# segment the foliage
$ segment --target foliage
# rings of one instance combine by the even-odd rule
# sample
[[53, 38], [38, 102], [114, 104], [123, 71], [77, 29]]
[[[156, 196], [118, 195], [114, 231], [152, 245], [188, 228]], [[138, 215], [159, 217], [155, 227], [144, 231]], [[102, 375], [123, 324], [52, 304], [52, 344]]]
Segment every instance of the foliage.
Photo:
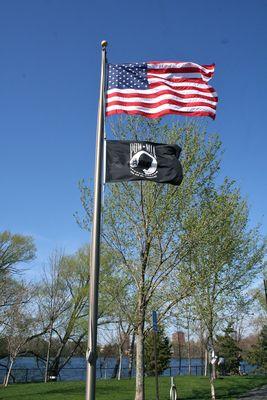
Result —
[[[117, 124], [111, 127], [115, 137], [119, 139], [144, 140], [167, 143], [178, 143], [183, 149], [182, 163], [184, 171], [184, 181], [180, 187], [149, 182], [142, 182], [111, 184], [106, 188], [102, 235], [104, 241], [117, 255], [117, 265], [122, 269], [130, 288], [134, 302], [133, 326], [136, 334], [136, 363], [137, 379], [136, 400], [143, 400], [144, 392], [143, 371], [144, 336], [146, 317], [150, 312], [152, 308], [159, 310], [159, 320], [163, 319], [179, 299], [188, 296], [193, 286], [192, 273], [190, 265], [186, 262], [192, 250], [199, 242], [200, 238], [197, 231], [188, 233], [192, 212], [197, 205], [204, 191], [211, 186], [218, 170], [219, 162], [217, 157], [220, 147], [220, 142], [216, 136], [207, 139], [205, 131], [200, 131], [195, 124], [169, 126], [158, 120], [149, 120], [137, 117], [130, 117], [125, 119], [119, 119]], [[90, 229], [90, 224], [92, 220], [92, 196], [89, 188], [82, 184], [82, 201], [86, 214], [85, 218], [81, 222], [82, 226]], [[176, 290], [172, 290], [174, 280]]]
[[34, 296], [34, 291], [30, 284], [24, 285], [23, 283], [19, 284], [17, 282], [16, 289], [16, 301], [5, 310], [3, 316], [4, 314], [2, 334], [6, 341], [8, 361], [7, 366], [7, 373], [4, 382], [4, 386], [8, 385], [11, 372], [14, 362], [18, 355], [22, 352], [26, 352], [28, 343], [33, 339], [45, 334], [45, 328], [40, 330], [40, 323], [39, 316], [34, 313], [33, 307], [30, 307], [30, 300], [32, 300]]
[[[112, 128], [115, 138], [125, 140], [146, 140], [165, 143], [178, 143], [182, 148], [181, 160], [184, 172], [184, 180], [180, 187], [149, 182], [114, 183], [105, 188], [105, 206], [103, 212], [102, 240], [117, 254], [117, 265], [126, 279], [130, 296], [136, 305], [130, 308], [136, 312], [131, 316], [136, 336], [137, 400], [143, 399], [143, 344], [147, 317], [153, 308], [159, 310], [159, 321], [163, 320], [171, 309], [180, 301], [196, 292], [196, 307], [210, 337], [214, 336], [214, 330], [218, 322], [216, 316], [222, 317], [221, 311], [232, 304], [233, 297], [240, 292], [260, 270], [264, 249], [264, 245], [259, 237], [257, 228], [251, 231], [247, 230], [248, 218], [248, 207], [232, 181], [227, 178], [218, 188], [217, 177], [220, 166], [221, 144], [217, 135], [208, 136], [204, 128], [194, 123], [166, 125], [160, 120], [147, 120], [136, 116], [118, 120]], [[89, 187], [81, 183], [81, 198], [86, 214], [80, 224], [89, 230], [92, 218], [92, 195]]]
[[239, 369], [240, 361], [242, 360], [241, 355], [241, 350], [238, 346], [238, 344], [234, 337], [235, 332], [234, 331], [231, 324], [224, 330], [224, 335], [220, 336], [217, 336], [216, 341], [216, 347], [217, 355], [224, 358], [224, 363], [219, 366], [219, 371], [224, 374], [239, 374]]
[[[125, 124], [121, 120], [113, 129], [115, 137], [126, 139], [143, 139], [166, 142], [177, 142], [183, 147], [183, 155], [182, 159], [185, 177], [181, 187], [175, 187], [144, 182], [111, 184], [105, 189], [105, 199], [104, 216], [103, 239], [117, 254], [117, 266], [128, 279], [136, 304], [143, 285], [146, 293], [144, 301], [146, 309], [152, 301], [157, 302], [163, 314], [171, 307], [169, 300], [173, 300], [171, 293], [167, 291], [168, 285], [173, 279], [172, 272], [177, 273], [183, 284], [183, 275], [179, 276], [179, 272], [189, 272], [181, 262], [196, 244], [197, 238], [189, 238], [186, 233], [186, 227], [189, 223], [188, 217], [196, 203], [199, 196], [203, 189], [210, 184], [218, 168], [218, 161], [216, 157], [221, 144], [216, 136], [206, 140], [205, 132], [198, 132], [198, 127], [192, 124], [188, 126], [180, 126], [176, 124], [171, 127], [163, 124], [159, 121], [149, 121], [139, 118], [129, 118]], [[86, 212], [86, 216], [81, 222], [82, 226], [89, 229], [92, 215], [90, 189], [82, 184], [82, 202]], [[190, 290], [186, 279], [186, 292]], [[184, 290], [180, 290], [182, 298], [185, 294]], [[140, 319], [135, 315], [135, 324]], [[143, 282], [143, 275], [145, 271], [145, 282]], [[181, 282], [177, 278], [176, 285]]]
[[32, 237], [16, 234], [12, 234], [8, 231], [0, 232], [0, 274], [1, 278], [6, 274], [15, 271], [18, 263], [31, 261], [35, 256], [36, 249]]
[[262, 330], [263, 326], [267, 324], [267, 300], [266, 298], [267, 288], [266, 286], [266, 291], [264, 285], [265, 285], [264, 281], [260, 283], [258, 287], [257, 287], [252, 290], [252, 295], [254, 299], [253, 310], [254, 315], [253, 322], [255, 329], [255, 331], [259, 333]]
[[252, 365], [253, 365], [257, 366], [257, 370], [266, 374], [267, 372], [267, 325], [265, 325], [262, 330], [259, 336], [257, 345], [252, 345], [252, 349], [248, 352], [247, 357], [247, 361]]
[[[89, 249], [85, 247], [76, 252], [74, 256], [67, 256], [57, 251], [53, 253], [50, 257], [48, 266], [44, 272], [42, 281], [39, 285], [38, 289], [39, 299], [39, 313], [42, 317], [44, 325], [49, 327], [47, 362], [47, 374], [58, 376], [60, 371], [75, 352], [86, 335], [86, 331], [83, 327], [83, 318], [88, 315], [88, 293], [89, 275], [88, 271], [89, 265]], [[66, 358], [63, 359], [63, 355], [67, 346], [73, 344], [71, 351]], [[50, 360], [50, 352], [54, 353], [54, 358]]]
[[[39, 313], [42, 317], [44, 326], [49, 326], [47, 341], [49, 342], [49, 351], [47, 355], [50, 374], [57, 376], [61, 370], [75, 353], [83, 346], [86, 339], [88, 327], [88, 290], [90, 278], [89, 274], [90, 258], [90, 251], [88, 246], [84, 246], [77, 251], [74, 255], [68, 256], [56, 251], [51, 255], [48, 265], [45, 270], [41, 281], [38, 287], [39, 303]], [[101, 271], [101, 285], [103, 296], [100, 295], [99, 322], [106, 323], [112, 313], [111, 304], [111, 297], [108, 298], [104, 289], [109, 281], [111, 282], [113, 278], [112, 270], [114, 259], [111, 251], [103, 252], [101, 260], [102, 264]], [[70, 349], [69, 350], [67, 357], [63, 357], [66, 353], [66, 348]], [[49, 364], [50, 352], [53, 356]]]
[[[158, 330], [156, 336], [156, 340], [157, 362], [157, 366], [158, 374], [163, 374], [164, 370], [168, 368], [171, 358], [171, 345], [168, 338], [165, 334], [163, 327], [159, 325]], [[145, 371], [148, 376], [155, 376], [155, 365], [154, 342], [154, 332], [150, 331], [147, 335], [145, 341], [145, 355], [144, 359], [145, 363]]]
[[32, 237], [16, 234], [12, 234], [8, 231], [0, 232], [0, 325], [4, 323], [5, 316], [9, 308], [15, 305], [20, 305], [20, 295], [21, 284], [14, 279], [13, 273], [17, 271], [20, 263], [28, 262], [34, 259], [36, 250]]
[[205, 327], [207, 337], [213, 344], [215, 331], [223, 327], [224, 322], [231, 320], [237, 305], [245, 302], [244, 292], [262, 269], [266, 246], [259, 234], [258, 228], [248, 229], [248, 207], [246, 202], [241, 196], [239, 191], [231, 180], [227, 179], [218, 187], [214, 186], [206, 190], [199, 207], [195, 209], [190, 225], [187, 229], [193, 233], [197, 231], [203, 237], [200, 243], [191, 254], [190, 261], [194, 268], [195, 286], [193, 296], [195, 315]]

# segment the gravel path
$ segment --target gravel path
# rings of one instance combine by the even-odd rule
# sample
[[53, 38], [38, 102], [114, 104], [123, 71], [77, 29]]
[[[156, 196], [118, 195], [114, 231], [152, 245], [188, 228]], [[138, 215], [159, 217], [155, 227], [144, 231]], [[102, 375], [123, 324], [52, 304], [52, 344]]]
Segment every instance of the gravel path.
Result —
[[239, 399], [246, 400], [267, 400], [267, 384], [259, 389], [254, 389], [239, 398]]

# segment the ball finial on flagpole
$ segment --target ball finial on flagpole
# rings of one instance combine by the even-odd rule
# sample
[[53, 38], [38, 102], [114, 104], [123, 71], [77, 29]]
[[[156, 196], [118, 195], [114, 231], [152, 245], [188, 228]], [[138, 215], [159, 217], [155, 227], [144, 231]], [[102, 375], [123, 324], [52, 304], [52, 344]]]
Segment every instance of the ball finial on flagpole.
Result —
[[105, 40], [104, 39], [101, 43], [101, 45], [103, 49], [107, 47], [107, 41]]

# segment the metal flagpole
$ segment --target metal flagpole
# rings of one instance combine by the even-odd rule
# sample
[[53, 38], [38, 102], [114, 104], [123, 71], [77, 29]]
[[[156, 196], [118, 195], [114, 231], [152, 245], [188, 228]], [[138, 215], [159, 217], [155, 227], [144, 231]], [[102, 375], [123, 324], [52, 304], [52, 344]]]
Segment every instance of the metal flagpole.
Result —
[[100, 256], [100, 240], [101, 206], [102, 184], [103, 156], [104, 129], [105, 109], [105, 83], [106, 61], [106, 48], [107, 44], [106, 40], [101, 42], [102, 50], [101, 77], [100, 86], [100, 93], [98, 110], [95, 159], [94, 204], [94, 211], [92, 229], [91, 251], [90, 264], [90, 283], [89, 306], [90, 308], [88, 324], [88, 347], [86, 356], [87, 358], [86, 395], [86, 400], [95, 400], [96, 376], [97, 346], [97, 330], [98, 308], [98, 294], [99, 278]]

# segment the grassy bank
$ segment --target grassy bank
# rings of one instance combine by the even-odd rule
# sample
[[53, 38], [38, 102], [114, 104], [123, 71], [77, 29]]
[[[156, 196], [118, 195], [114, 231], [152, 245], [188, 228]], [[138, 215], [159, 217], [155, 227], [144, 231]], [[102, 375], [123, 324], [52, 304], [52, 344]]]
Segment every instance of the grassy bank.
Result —
[[[59, 382], [45, 384], [41, 383], [31, 384], [23, 384], [11, 385], [7, 388], [0, 388], [0, 400], [84, 400], [85, 387], [84, 382]], [[237, 377], [228, 377], [216, 380], [216, 393], [218, 399], [232, 400], [237, 398], [241, 394], [253, 388], [266, 384], [266, 377]], [[134, 400], [134, 390], [135, 380], [123, 380], [119, 381], [111, 380], [103, 380], [97, 382], [97, 400]], [[210, 399], [210, 388], [208, 379], [203, 377], [176, 377], [175, 382], [178, 390], [179, 400], [199, 400]], [[160, 400], [169, 400], [169, 396], [170, 382], [169, 378], [160, 378], [159, 382], [160, 386]], [[155, 400], [154, 382], [154, 378], [146, 378], [146, 400]]]

